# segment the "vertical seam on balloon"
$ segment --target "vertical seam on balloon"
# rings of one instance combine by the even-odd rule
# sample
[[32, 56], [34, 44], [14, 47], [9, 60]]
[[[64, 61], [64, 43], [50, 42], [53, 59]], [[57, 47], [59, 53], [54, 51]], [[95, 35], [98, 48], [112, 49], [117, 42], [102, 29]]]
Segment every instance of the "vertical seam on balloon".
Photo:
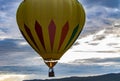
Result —
[[50, 40], [51, 48], [52, 51], [53, 49], [54, 41], [56, 30], [56, 26], [53, 20], [52, 19], [48, 27]]
[[66, 23], [63, 27], [62, 29], [60, 41], [58, 50], [59, 50], [65, 39], [67, 35], [69, 29], [69, 25], [67, 21]]
[[36, 21], [35, 24], [35, 29], [38, 37], [44, 49], [46, 50], [44, 42], [42, 29], [41, 25]]
[[[66, 49], [74, 38], [78, 30], [79, 26], [79, 23], [74, 29], [69, 41], [68, 42], [65, 48]], [[74, 42], [73, 41], [73, 43], [74, 43]]]
[[37, 49], [39, 49], [35, 41], [31, 32], [29, 28], [24, 24], [25, 29], [32, 42], [33, 42]]

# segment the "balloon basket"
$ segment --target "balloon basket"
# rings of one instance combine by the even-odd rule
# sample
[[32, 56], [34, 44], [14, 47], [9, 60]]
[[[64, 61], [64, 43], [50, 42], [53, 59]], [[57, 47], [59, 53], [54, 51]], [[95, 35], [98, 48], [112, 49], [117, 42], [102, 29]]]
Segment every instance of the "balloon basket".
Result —
[[53, 67], [57, 64], [58, 60], [54, 60], [50, 59], [51, 60], [44, 60], [44, 61], [49, 68], [48, 76], [51, 77], [55, 77], [55, 75]]
[[48, 76], [51, 77], [55, 77], [54, 70], [53, 68], [49, 68], [49, 72]]

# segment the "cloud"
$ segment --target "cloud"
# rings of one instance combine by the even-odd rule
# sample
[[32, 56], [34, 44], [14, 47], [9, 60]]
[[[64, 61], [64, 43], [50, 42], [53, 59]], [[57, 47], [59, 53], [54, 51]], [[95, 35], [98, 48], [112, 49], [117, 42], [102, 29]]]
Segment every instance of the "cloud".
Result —
[[96, 0], [79, 0], [81, 1], [85, 4], [87, 4], [85, 5], [91, 7], [98, 6], [102, 6], [110, 8], [118, 8], [120, 4], [119, 5], [120, 1], [118, 0], [106, 0], [102, 1], [98, 0], [100, 1]]
[[120, 58], [118, 57], [114, 57], [116, 58], [96, 58], [82, 59], [78, 59], [70, 63], [81, 65], [94, 65], [97, 66], [95, 65], [106, 66], [116, 66], [120, 67]]
[[120, 0], [106, 0], [102, 1], [98, 0], [100, 1], [96, 0], [80, 0], [83, 4], [83, 5], [85, 8], [87, 13], [91, 15], [87, 15], [90, 16], [92, 15], [90, 14], [94, 14], [94, 16], [98, 16], [99, 17], [101, 15], [108, 17], [114, 16], [112, 17], [119, 16], [120, 18], [119, 13], [120, 15], [120, 8], [119, 10], [120, 6]]
[[[120, 9], [119, 9], [120, 7], [119, 2], [120, 4], [119, 0], [106, 0], [102, 1], [94, 0], [79, 0], [83, 5], [85, 9], [87, 17], [85, 29], [86, 32], [88, 28], [88, 31], [90, 27], [94, 27], [95, 30], [101, 27], [110, 26], [112, 22], [110, 21], [112, 20], [119, 19], [120, 17]], [[0, 6], [1, 4], [0, 11], [0, 32], [4, 33], [5, 37], [17, 38], [21, 38], [22, 37], [18, 28], [16, 21], [16, 12], [19, 5], [21, 1], [19, 0], [0, 0]], [[0, 35], [0, 37], [3, 37], [3, 35]]]
[[[25, 44], [26, 45], [22, 45], [19, 43], [23, 42], [24, 44], [25, 40], [21, 39], [3, 39], [5, 40], [0, 40], [0, 69], [2, 74], [2, 72], [7, 73], [16, 73], [31, 74], [46, 75], [47, 73], [48, 68], [47, 67], [44, 63], [43, 61], [35, 51], [29, 46]], [[71, 75], [84, 75], [98, 74], [103, 73], [118, 72], [120, 69], [120, 59], [119, 57], [117, 58], [103, 58], [105, 59], [98, 58], [80, 59], [80, 60], [78, 59], [71, 63], [65, 64], [60, 63], [56, 65], [55, 70], [59, 76], [60, 73], [62, 76]], [[99, 72], [98, 70], [99, 68]]]
[[83, 31], [84, 33], [86, 32], [90, 32], [97, 31], [104, 28], [113, 26], [113, 23], [117, 21], [116, 20], [120, 19], [120, 0], [102, 0], [104, 1], [98, 0], [79, 0], [83, 5], [84, 9], [85, 7], [86, 15], [86, 24]]
[[[43, 59], [39, 56], [40, 55], [36, 53], [33, 49], [33, 48], [30, 47], [24, 39], [2, 39], [4, 40], [0, 40], [0, 68], [3, 66], [21, 66], [19, 67], [24, 66], [37, 66], [42, 65], [44, 64], [45, 66]], [[25, 44], [20, 44], [23, 43]]]
[[[18, 38], [22, 36], [21, 35], [18, 29], [18, 27], [16, 23], [16, 12], [19, 2], [18, 0], [10, 0], [12, 1], [6, 0], [0, 0], [0, 6], [1, 4], [0, 11], [0, 31], [5, 33], [6, 35], [7, 36], [12, 38], [13, 36], [13, 38], [18, 37]], [[2, 36], [4, 35], [0, 35], [0, 37]]]
[[5, 40], [0, 40], [0, 47], [1, 51], [3, 51], [5, 53], [9, 53], [14, 51], [14, 52], [23, 50], [21, 51], [28, 51], [28, 48], [30, 48], [28, 45], [24, 46], [21, 45], [22, 46], [18, 46], [20, 45], [19, 43], [23, 42], [21, 41], [26, 41], [22, 39], [3, 39]]

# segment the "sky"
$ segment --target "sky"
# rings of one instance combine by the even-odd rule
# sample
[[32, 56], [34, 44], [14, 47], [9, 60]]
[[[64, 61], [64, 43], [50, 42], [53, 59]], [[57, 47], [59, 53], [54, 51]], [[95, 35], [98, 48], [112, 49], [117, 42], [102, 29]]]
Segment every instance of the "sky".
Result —
[[[26, 43], [26, 42], [22, 36], [18, 28], [16, 21], [16, 12], [19, 5], [21, 1], [22, 0], [0, 0], [0, 69], [2, 69], [4, 71], [9, 68], [3, 66], [15, 66], [18, 68], [17, 66], [29, 66], [34, 65], [34, 66], [38, 65], [42, 65], [44, 64], [39, 61], [40, 60], [42, 59], [38, 57], [40, 56]], [[84, 28], [82, 32], [82, 34], [89, 32], [97, 31], [98, 29], [102, 29], [106, 27], [112, 26], [114, 22], [120, 22], [120, 0], [79, 0], [82, 4], [85, 9], [86, 15], [86, 23]], [[87, 59], [86, 62], [98, 62], [112, 61], [119, 62], [119, 58], [105, 59], [101, 61], [100, 59], [95, 59], [95, 58], [93, 59]], [[95, 66], [97, 69], [98, 67], [101, 68], [103, 72], [104, 70], [102, 66], [102, 68], [99, 66]], [[82, 65], [84, 66], [83, 67], [79, 67], [82, 69], [89, 66]], [[65, 66], [64, 64], [56, 67], [60, 67]], [[29, 58], [26, 57], [26, 55], [29, 55]], [[71, 67], [75, 68], [75, 67], [71, 65]], [[32, 69], [26, 69], [29, 70], [34, 70]], [[3, 69], [3, 67], [5, 68], [7, 69]], [[89, 69], [85, 70], [88, 71]], [[58, 71], [60, 70], [58, 69], [57, 69]], [[33, 54], [35, 53], [36, 55]], [[32, 59], [31, 61], [29, 60]], [[35, 63], [33, 62], [36, 61]], [[65, 69], [64, 67], [63, 70]]]

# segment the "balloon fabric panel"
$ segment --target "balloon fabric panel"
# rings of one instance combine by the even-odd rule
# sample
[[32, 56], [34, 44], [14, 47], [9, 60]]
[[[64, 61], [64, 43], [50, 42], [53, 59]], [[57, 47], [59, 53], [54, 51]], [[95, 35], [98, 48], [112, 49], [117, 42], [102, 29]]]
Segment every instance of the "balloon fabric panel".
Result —
[[69, 25], [68, 22], [67, 22], [62, 29], [60, 41], [58, 50], [59, 50], [65, 39], [69, 29]]
[[50, 42], [51, 46], [51, 50], [53, 50], [54, 41], [56, 30], [56, 26], [53, 20], [51, 20], [51, 21], [48, 28], [49, 32]]
[[35, 25], [35, 29], [41, 43], [44, 49], [46, 50], [45, 47], [43, 36], [42, 28], [41, 28], [40, 24], [36, 21]]

